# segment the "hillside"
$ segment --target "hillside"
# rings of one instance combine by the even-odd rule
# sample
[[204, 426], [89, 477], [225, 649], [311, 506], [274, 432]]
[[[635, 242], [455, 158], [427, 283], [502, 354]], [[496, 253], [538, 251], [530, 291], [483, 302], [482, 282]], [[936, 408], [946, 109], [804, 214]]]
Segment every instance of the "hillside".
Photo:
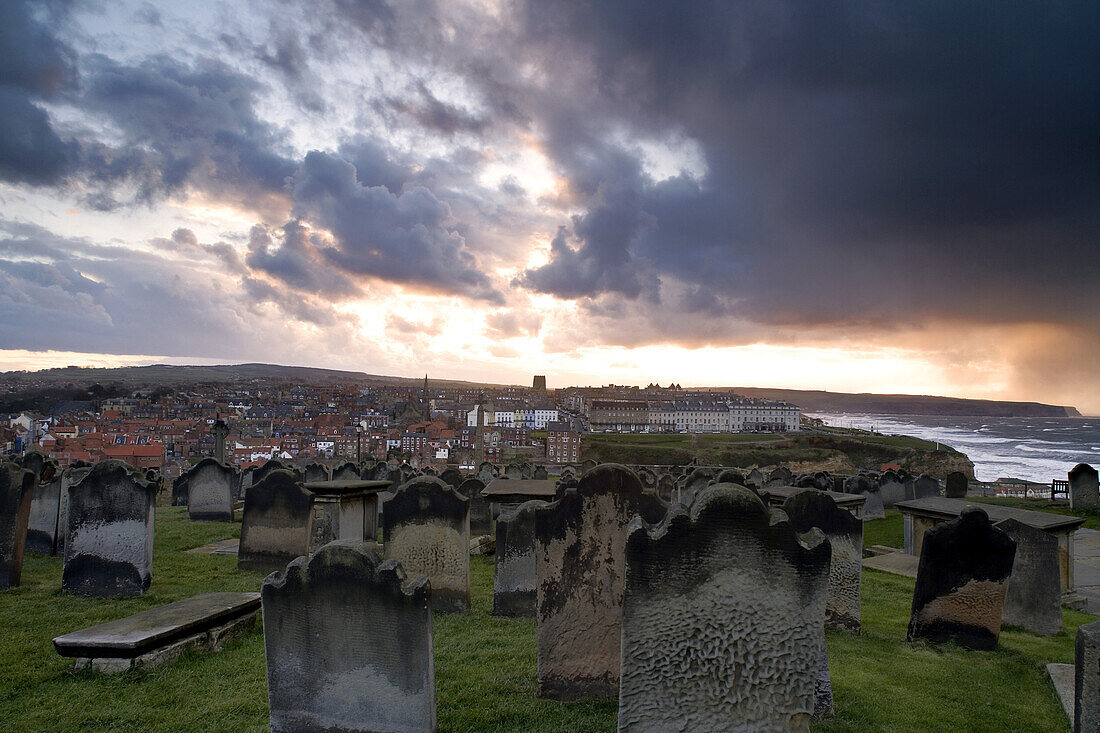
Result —
[[989, 417], [1081, 417], [1079, 412], [1075, 407], [1051, 405], [1033, 402], [1013, 402], [916, 395], [863, 393], [857, 394], [820, 391], [762, 388], [734, 387], [733, 391], [746, 396], [787, 401], [800, 406], [804, 412], [859, 413], [901, 415], [931, 415]]

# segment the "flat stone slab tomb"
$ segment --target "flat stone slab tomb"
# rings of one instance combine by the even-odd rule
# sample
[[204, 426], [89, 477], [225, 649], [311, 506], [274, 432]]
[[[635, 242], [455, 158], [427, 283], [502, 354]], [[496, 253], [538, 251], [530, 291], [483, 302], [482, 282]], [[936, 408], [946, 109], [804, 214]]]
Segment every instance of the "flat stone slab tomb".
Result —
[[184, 651], [191, 648], [204, 648], [219, 652], [226, 640], [249, 631], [254, 627], [261, 601], [259, 593], [215, 592], [191, 597], [61, 636], [53, 640], [55, 648], [62, 656], [76, 658], [76, 670], [91, 668], [104, 673], [116, 673], [140, 666], [153, 666], [173, 661]]

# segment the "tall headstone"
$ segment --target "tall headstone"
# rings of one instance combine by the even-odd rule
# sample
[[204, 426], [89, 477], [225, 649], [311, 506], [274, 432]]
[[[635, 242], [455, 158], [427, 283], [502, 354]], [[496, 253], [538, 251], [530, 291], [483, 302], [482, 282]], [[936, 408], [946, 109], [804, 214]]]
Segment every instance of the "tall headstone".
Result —
[[675, 505], [663, 522], [652, 527], [639, 518], [631, 522], [626, 548], [627, 567], [622, 622], [622, 667], [618, 729], [622, 731], [709, 731], [808, 730], [825, 656], [823, 621], [825, 611], [830, 558], [829, 543], [819, 531], [800, 536], [780, 511], [770, 512], [761, 500], [744, 486], [717, 484], [702, 491], [690, 510]]
[[294, 558], [307, 554], [311, 529], [312, 507], [312, 495], [299, 481], [296, 473], [286, 470], [276, 470], [268, 473], [248, 490], [245, 500], [238, 555], [238, 569], [269, 572], [284, 567]]
[[871, 521], [885, 518], [885, 507], [883, 497], [879, 487], [872, 484], [866, 491], [863, 491], [858, 494], [864, 497], [864, 502], [860, 514], [860, 518], [864, 521]]
[[19, 585], [23, 563], [24, 547], [35, 480], [33, 473], [6, 459], [0, 459], [0, 590]]
[[827, 537], [831, 548], [828, 590], [825, 611], [826, 628], [858, 634], [861, 626], [861, 607], [860, 586], [863, 544], [863, 521], [845, 509], [841, 509], [829, 495], [815, 489], [807, 489], [791, 495], [782, 506], [796, 532], [805, 533], [816, 527]]
[[[880, 479], [878, 485], [878, 490], [884, 509], [892, 509], [896, 503], [904, 501], [908, 498], [915, 498], [907, 494], [906, 484], [902, 482], [894, 472], [887, 472]], [[862, 491], [857, 491], [853, 493], [862, 493]]]
[[453, 487], [457, 488], [463, 483], [463, 476], [458, 470], [450, 466], [442, 471], [439, 476], [444, 482]]
[[418, 477], [399, 487], [385, 504], [383, 511], [383, 536], [385, 557], [396, 560], [411, 574], [427, 576], [431, 584], [433, 609], [450, 612], [462, 612], [470, 607], [470, 574], [469, 551], [470, 539], [469, 500], [437, 477]]
[[584, 473], [577, 487], [568, 489], [560, 499], [536, 511], [535, 534], [537, 601], [538, 695], [565, 701], [593, 697], [612, 697], [618, 692], [626, 533], [627, 524], [637, 515], [653, 524], [663, 519], [668, 507], [659, 497], [646, 491], [632, 471], [618, 464], [602, 464]]
[[397, 562], [383, 559], [357, 541], [339, 541], [328, 544], [308, 559], [301, 556], [264, 581], [261, 589], [271, 731], [275, 732], [322, 731], [335, 733], [372, 731], [433, 733], [436, 728], [432, 617], [430, 607], [431, 586], [423, 576], [410, 580]]
[[[188, 497], [187, 493], [188, 487], [187, 473], [183, 473], [174, 480], [172, 484], [171, 503], [172, 506], [187, 506], [188, 502]], [[244, 473], [245, 477], [250, 479], [251, 471]]]
[[945, 481], [945, 497], [962, 499], [966, 498], [968, 486], [968, 478], [964, 473], [955, 471], [948, 474]]
[[187, 474], [188, 513], [190, 519], [206, 521], [234, 521], [234, 483], [239, 482], [239, 475], [235, 470], [213, 458], [206, 458], [194, 466]]
[[925, 532], [918, 568], [907, 638], [911, 641], [924, 638], [934, 642], [953, 641], [969, 649], [992, 650], [997, 648], [1005, 596], [1017, 546], [1007, 534], [991, 525], [985, 511], [976, 507], [966, 507], [958, 518], [940, 524]]
[[490, 502], [481, 494], [486, 485], [478, 478], [467, 478], [457, 488], [458, 492], [470, 500], [470, 530], [471, 536], [479, 536], [489, 534], [492, 529], [492, 522], [490, 506]]
[[494, 595], [493, 614], [501, 616], [534, 617], [536, 608], [536, 571], [534, 530], [535, 512], [537, 508], [547, 506], [546, 502], [532, 499], [512, 509], [505, 509], [497, 519], [494, 564]]
[[479, 464], [478, 469], [477, 477], [487, 486], [498, 474], [497, 468], [492, 463], [487, 461], [484, 461]]
[[63, 557], [67, 540], [69, 505], [69, 487], [83, 479], [90, 471], [93, 465], [83, 461], [76, 461], [61, 472], [61, 484], [57, 544], [57, 554]]
[[229, 434], [229, 429], [226, 423], [222, 419], [217, 419], [211, 428], [210, 432], [213, 437], [215, 446], [214, 449], [214, 459], [220, 463], [225, 463], [225, 443], [226, 439]]
[[107, 460], [96, 464], [83, 479], [69, 487], [67, 532], [62, 580], [62, 589], [91, 596], [141, 595], [149, 586], [152, 576], [155, 498], [155, 488], [122, 460]]
[[1085, 463], [1079, 463], [1068, 473], [1070, 505], [1074, 509], [1094, 509], [1100, 507], [1100, 491], [1098, 481], [1098, 471], [1090, 465]]
[[1073, 728], [1074, 733], [1094, 733], [1100, 730], [1100, 621], [1078, 626], [1075, 641], [1075, 696]]
[[305, 466], [305, 482], [327, 481], [331, 479], [329, 467], [321, 463], [313, 462]]
[[23, 468], [29, 470], [34, 474], [36, 483], [34, 488], [25, 545], [25, 551], [46, 555], [56, 555], [59, 514], [60, 514], [60, 475], [55, 462], [40, 452], [33, 451], [24, 455], [20, 462]]
[[922, 474], [918, 477], [910, 477], [906, 482], [906, 499], [920, 499], [939, 496], [941, 488], [939, 480], [926, 474]]
[[532, 473], [531, 477], [535, 480], [548, 480], [548, 473], [544, 465], [537, 465], [532, 469]]
[[1018, 626], [1040, 635], [1051, 635], [1059, 633], [1063, 626], [1061, 599], [1059, 544], [1055, 536], [1047, 532], [1024, 524], [1013, 518], [996, 523], [996, 528], [1006, 533], [1016, 544], [1016, 551], [1002, 613], [1002, 624]]

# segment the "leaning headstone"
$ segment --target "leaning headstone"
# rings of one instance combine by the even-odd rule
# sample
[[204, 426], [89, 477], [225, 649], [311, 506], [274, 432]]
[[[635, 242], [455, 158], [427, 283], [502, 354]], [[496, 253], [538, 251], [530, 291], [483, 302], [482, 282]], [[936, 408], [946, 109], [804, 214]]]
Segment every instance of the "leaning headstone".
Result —
[[745, 486], [752, 488], [762, 488], [765, 482], [765, 476], [759, 468], [752, 468], [749, 472], [745, 479]]
[[307, 731], [357, 732], [372, 731], [430, 733], [436, 729], [432, 618], [430, 604], [431, 587], [423, 576], [409, 581], [401, 566], [393, 560], [382, 561], [375, 552], [355, 541], [330, 542], [310, 558], [300, 557], [264, 580], [261, 590], [270, 720], [272, 733]]
[[188, 514], [190, 519], [204, 521], [234, 521], [234, 485], [239, 479], [239, 475], [235, 470], [213, 458], [205, 458], [187, 473]]
[[537, 591], [537, 660], [538, 694], [543, 697], [565, 700], [614, 696], [619, 690], [620, 645], [627, 524], [637, 515], [653, 524], [663, 519], [668, 507], [659, 497], [646, 491], [632, 471], [618, 464], [602, 464], [582, 475], [578, 486], [567, 490], [561, 498], [535, 512], [535, 540]]
[[966, 507], [958, 518], [938, 525], [926, 531], [919, 562], [907, 637], [909, 641], [923, 638], [935, 642], [953, 641], [968, 649], [993, 650], [997, 647], [1005, 596], [1017, 545], [1007, 534], [992, 526], [985, 511], [976, 507]]
[[861, 623], [860, 583], [862, 566], [863, 536], [863, 522], [846, 510], [839, 508], [829, 495], [814, 489], [807, 489], [790, 496], [782, 506], [795, 530], [800, 533], [805, 533], [816, 527], [828, 538], [831, 549], [828, 590], [825, 612], [826, 628], [859, 634]]
[[883, 498], [881, 492], [877, 486], [871, 485], [869, 489], [859, 494], [865, 498], [860, 513], [860, 518], [864, 521], [871, 521], [885, 518], [885, 508]]
[[[880, 479], [877, 489], [884, 509], [892, 509], [899, 502], [904, 501], [908, 498], [914, 498], [908, 496], [906, 485], [893, 472], [889, 472], [889, 474]], [[862, 491], [858, 491], [854, 493], [862, 493]]]
[[0, 590], [18, 585], [20, 581], [28, 522], [35, 481], [33, 473], [6, 459], [0, 459]]
[[245, 498], [238, 556], [238, 569], [268, 572], [281, 568], [296, 557], [307, 554], [311, 530], [312, 508], [312, 495], [298, 480], [297, 474], [287, 470], [277, 470], [267, 474], [264, 478], [249, 489]]
[[1070, 506], [1074, 509], [1094, 509], [1100, 507], [1100, 492], [1098, 480], [1098, 471], [1090, 465], [1085, 463], [1079, 463], [1068, 473]]
[[919, 477], [913, 478], [906, 482], [907, 499], [919, 499], [940, 496], [940, 484], [939, 480], [926, 474], [921, 474]]
[[471, 536], [479, 536], [491, 533], [492, 523], [490, 502], [481, 494], [486, 485], [478, 478], [468, 478], [459, 484], [457, 488], [458, 493], [468, 498], [470, 502], [470, 528]]
[[548, 505], [544, 501], [532, 500], [523, 503], [513, 509], [504, 510], [497, 519], [494, 570], [494, 595], [493, 614], [501, 616], [534, 617], [536, 604], [536, 572], [534, 530], [535, 509]]
[[[187, 489], [188, 491], [188, 483], [187, 474], [183, 473], [173, 481], [171, 493], [171, 506], [187, 506], [188, 500]], [[250, 472], [244, 475], [251, 476]]]
[[1078, 626], [1075, 642], [1075, 694], [1073, 727], [1074, 733], [1093, 733], [1100, 730], [1100, 621]]
[[395, 559], [411, 574], [427, 576], [431, 584], [433, 610], [462, 613], [470, 606], [470, 570], [469, 555], [470, 539], [469, 500], [438, 478], [423, 476], [402, 485], [384, 505], [383, 516], [384, 553], [387, 558]]
[[947, 475], [945, 482], [945, 497], [952, 498], [962, 499], [966, 498], [968, 485], [968, 478], [963, 472], [952, 472]]
[[155, 489], [127, 464], [119, 460], [106, 460], [95, 465], [83, 479], [69, 488], [67, 533], [62, 580], [62, 589], [90, 596], [140, 595], [148, 588], [152, 577], [155, 495]]
[[1006, 533], [1016, 544], [1016, 551], [1002, 613], [1002, 624], [1018, 626], [1040, 635], [1051, 635], [1059, 633], [1063, 626], [1061, 599], [1059, 544], [1055, 536], [1047, 532], [1024, 524], [1013, 518], [996, 523], [996, 528]]
[[829, 572], [829, 543], [818, 531], [800, 537], [781, 511], [770, 512], [761, 500], [744, 486], [717, 484], [702, 491], [690, 510], [675, 505], [661, 524], [652, 527], [639, 518], [631, 522], [626, 548], [627, 565], [622, 620], [622, 665], [618, 725], [619, 731], [777, 731], [808, 730], [825, 658], [823, 628]]

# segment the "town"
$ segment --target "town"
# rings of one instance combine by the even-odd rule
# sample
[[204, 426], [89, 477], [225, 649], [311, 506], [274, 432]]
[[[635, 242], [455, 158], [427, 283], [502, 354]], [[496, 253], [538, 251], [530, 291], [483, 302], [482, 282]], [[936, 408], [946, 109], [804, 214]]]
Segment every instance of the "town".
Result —
[[[676, 384], [668, 385], [547, 388], [545, 376], [534, 376], [531, 387], [433, 384], [427, 376], [415, 384], [364, 384], [355, 382], [296, 384], [269, 378], [222, 384], [187, 384], [131, 390], [99, 400], [60, 400], [39, 411], [24, 410], [5, 415], [0, 428], [0, 450], [6, 453], [41, 452], [65, 468], [77, 461], [123, 460], [139, 469], [157, 469], [168, 480], [179, 476], [198, 460], [215, 455], [215, 439], [209, 430], [219, 419], [228, 426], [224, 458], [244, 470], [272, 459], [305, 463], [316, 460], [406, 460], [412, 465], [449, 465], [468, 470], [485, 460], [501, 464], [513, 460], [561, 464], [579, 461], [584, 432], [661, 433], [782, 433], [799, 430], [800, 408], [785, 402], [744, 397], [730, 392], [685, 389]], [[14, 391], [17, 386], [0, 384], [0, 393]]]

